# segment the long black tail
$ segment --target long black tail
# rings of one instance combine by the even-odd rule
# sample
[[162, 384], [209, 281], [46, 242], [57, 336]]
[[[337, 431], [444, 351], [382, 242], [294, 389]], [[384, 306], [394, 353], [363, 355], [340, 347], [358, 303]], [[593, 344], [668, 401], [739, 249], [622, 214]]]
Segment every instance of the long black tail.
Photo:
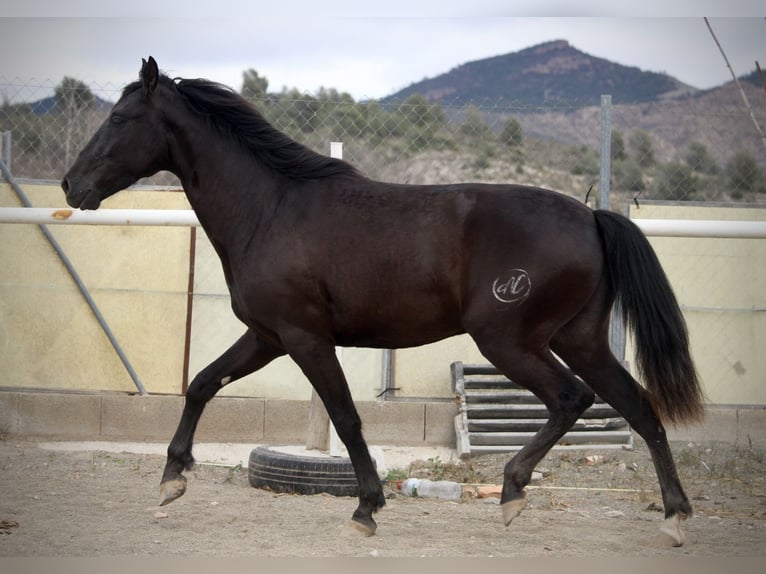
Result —
[[633, 330], [637, 350], [636, 354], [639, 374], [649, 392], [652, 403], [660, 419], [673, 423], [689, 422], [699, 420], [703, 417], [702, 393], [695, 368], [690, 355], [687, 328], [674, 293], [652, 247], [640, 229], [627, 218], [613, 212], [597, 210], [594, 214], [604, 247], [607, 272], [627, 325]]

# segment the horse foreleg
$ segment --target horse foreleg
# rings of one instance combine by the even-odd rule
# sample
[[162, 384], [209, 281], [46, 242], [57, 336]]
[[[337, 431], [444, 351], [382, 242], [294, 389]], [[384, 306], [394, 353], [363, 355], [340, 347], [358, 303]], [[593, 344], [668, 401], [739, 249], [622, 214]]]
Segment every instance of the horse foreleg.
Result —
[[259, 369], [285, 352], [261, 341], [252, 331], [248, 331], [222, 355], [197, 375], [188, 388], [181, 420], [167, 451], [167, 461], [160, 484], [161, 496], [160, 505], [168, 504], [183, 495], [186, 489], [186, 479], [181, 472], [191, 469], [194, 463], [192, 452], [194, 433], [205, 406], [222, 387]]
[[332, 345], [307, 333], [300, 333], [290, 337], [291, 344], [286, 346], [290, 355], [300, 367], [322, 400], [339, 437], [346, 447], [353, 466], [359, 487], [359, 504], [352, 516], [351, 525], [355, 530], [366, 536], [374, 535], [377, 525], [371, 515], [385, 505], [385, 498], [380, 480], [362, 433], [362, 424], [353, 402], [347, 382]]

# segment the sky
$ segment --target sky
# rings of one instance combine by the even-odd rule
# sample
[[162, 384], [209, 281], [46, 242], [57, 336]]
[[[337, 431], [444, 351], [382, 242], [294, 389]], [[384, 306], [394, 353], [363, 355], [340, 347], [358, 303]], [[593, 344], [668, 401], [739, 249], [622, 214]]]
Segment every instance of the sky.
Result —
[[756, 60], [766, 69], [766, 9], [749, 0], [642, 1], [637, 7], [614, 9], [622, 2], [599, 0], [568, 2], [561, 0], [516, 1], [504, 0], [378, 0], [374, 2], [331, 0], [219, 0], [215, 1], [177, 0], [125, 0], [119, 3], [91, 0], [4, 0], [0, 12], [0, 83], [37, 82], [55, 85], [65, 76], [74, 77], [97, 89], [110, 85], [115, 91], [137, 78], [142, 57], [154, 56], [162, 70], [172, 77], [203, 77], [240, 89], [244, 70], [252, 68], [268, 79], [270, 92], [286, 87], [313, 94], [321, 86], [349, 93], [356, 99], [381, 98], [426, 77], [434, 77], [466, 62], [517, 51], [550, 40], [564, 39], [582, 52], [647, 71], [664, 72], [697, 88], [710, 88], [731, 80], [731, 74], [703, 19], [705, 14], [738, 76], [754, 70]]

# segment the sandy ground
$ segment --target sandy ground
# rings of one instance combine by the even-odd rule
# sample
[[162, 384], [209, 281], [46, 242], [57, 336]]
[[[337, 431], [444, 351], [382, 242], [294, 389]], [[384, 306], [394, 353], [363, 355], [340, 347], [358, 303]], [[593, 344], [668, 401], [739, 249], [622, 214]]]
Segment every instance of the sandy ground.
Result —
[[[356, 506], [356, 499], [323, 495], [308, 496], [279, 494], [250, 487], [247, 477], [247, 458], [254, 445], [196, 445], [195, 454], [202, 463], [188, 473], [188, 494], [167, 507], [157, 507], [165, 446], [118, 443], [44, 443], [10, 438], [0, 442], [0, 557], [198, 556], [203, 557], [417, 557], [421, 556], [458, 557], [619, 557], [648, 556], [765, 557], [766, 549], [766, 456], [760, 450], [736, 450], [724, 445], [673, 445], [680, 473], [697, 514], [683, 525], [688, 543], [679, 549], [657, 547], [653, 541], [662, 522], [661, 501], [648, 451], [640, 444], [632, 451], [560, 451], [549, 454], [540, 465], [544, 475], [528, 491], [528, 506], [509, 528], [502, 526], [497, 498], [466, 497], [460, 502], [406, 497], [396, 493], [393, 480], [387, 481], [388, 505], [377, 514], [378, 534], [365, 539], [344, 526]], [[415, 476], [452, 479], [471, 484], [499, 482], [506, 456], [482, 456], [465, 462], [454, 459], [451, 449], [410, 449], [379, 446], [389, 476]]]

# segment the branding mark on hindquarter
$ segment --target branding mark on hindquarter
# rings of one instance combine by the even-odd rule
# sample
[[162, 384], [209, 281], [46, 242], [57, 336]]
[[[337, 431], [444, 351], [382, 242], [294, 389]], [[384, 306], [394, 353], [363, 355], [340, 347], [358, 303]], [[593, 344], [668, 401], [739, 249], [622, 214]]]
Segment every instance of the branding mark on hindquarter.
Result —
[[523, 269], [516, 268], [510, 270], [496, 278], [492, 285], [492, 294], [499, 302], [508, 304], [521, 302], [527, 298], [531, 291], [531, 281], [527, 272]]

